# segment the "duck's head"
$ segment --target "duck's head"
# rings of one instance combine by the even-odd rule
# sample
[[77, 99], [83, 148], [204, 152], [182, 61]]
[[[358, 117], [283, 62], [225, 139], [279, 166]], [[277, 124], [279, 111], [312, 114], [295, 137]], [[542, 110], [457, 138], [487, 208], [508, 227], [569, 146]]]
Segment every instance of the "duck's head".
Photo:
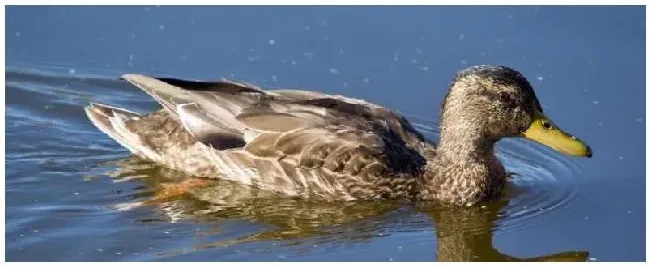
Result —
[[441, 152], [449, 151], [459, 154], [465, 153], [469, 154], [482, 150], [491, 152], [492, 145], [501, 138], [510, 137], [523, 137], [540, 143], [562, 153], [575, 156], [591, 157], [592, 153], [590, 148], [581, 140], [561, 130], [558, 126], [545, 116], [533, 89], [524, 76], [516, 70], [502, 66], [481, 65], [483, 66], [474, 66], [458, 72], [451, 84], [448, 92], [443, 101], [441, 112], [441, 138], [439, 148]]

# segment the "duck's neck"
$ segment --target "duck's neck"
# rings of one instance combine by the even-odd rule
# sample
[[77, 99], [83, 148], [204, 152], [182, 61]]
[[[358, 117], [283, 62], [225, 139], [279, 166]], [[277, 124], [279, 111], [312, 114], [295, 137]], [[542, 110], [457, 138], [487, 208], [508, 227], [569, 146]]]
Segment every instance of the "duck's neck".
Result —
[[479, 126], [473, 126], [477, 123], [464, 123], [461, 121], [457, 121], [458, 125], [448, 126], [444, 122], [441, 126], [441, 131], [440, 140], [438, 146], [438, 152], [439, 156], [443, 156], [460, 163], [479, 163], [487, 158], [494, 157], [494, 145], [496, 141], [485, 136], [484, 129]]
[[460, 127], [458, 123], [451, 127], [441, 126], [441, 135], [436, 156], [428, 165], [423, 181], [422, 198], [429, 200], [438, 200], [460, 205], [470, 205], [499, 193], [505, 180], [505, 170], [494, 154], [494, 145], [496, 140], [486, 138], [485, 134], [481, 134], [480, 128], [473, 128], [468, 126]]

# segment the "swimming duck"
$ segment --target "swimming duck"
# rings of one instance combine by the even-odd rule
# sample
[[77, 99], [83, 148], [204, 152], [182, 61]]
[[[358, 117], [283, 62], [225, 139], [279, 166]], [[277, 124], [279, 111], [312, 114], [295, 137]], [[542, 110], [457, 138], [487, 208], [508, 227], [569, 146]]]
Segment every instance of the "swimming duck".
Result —
[[332, 200], [366, 200], [389, 199], [428, 200], [469, 206], [499, 195], [506, 181], [506, 171], [494, 154], [494, 143], [505, 137], [524, 137], [569, 155], [591, 157], [593, 152], [584, 142], [565, 132], [545, 116], [531, 85], [520, 72], [505, 66], [480, 65], [459, 71], [454, 77], [442, 102], [440, 116], [440, 139], [437, 147], [425, 138], [402, 116], [384, 107], [357, 99], [311, 91], [290, 89], [264, 90], [250, 84], [225, 80], [209, 82], [153, 77], [135, 74], [122, 75], [123, 79], [146, 92], [163, 107], [159, 110], [145, 115], [121, 108], [91, 102], [85, 109], [91, 123], [136, 155], [197, 177], [219, 178], [239, 182], [267, 191], [293, 197]]

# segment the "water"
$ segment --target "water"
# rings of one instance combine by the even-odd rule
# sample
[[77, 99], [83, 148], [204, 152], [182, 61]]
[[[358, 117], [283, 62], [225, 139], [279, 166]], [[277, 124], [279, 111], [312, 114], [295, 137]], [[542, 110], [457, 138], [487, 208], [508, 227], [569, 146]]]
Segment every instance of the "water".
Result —
[[[645, 49], [645, 9], [641, 7], [140, 7], [10, 7], [6, 9], [5, 117], [6, 151], [5, 256], [8, 261], [114, 261], [129, 260], [232, 261], [391, 261], [547, 259], [554, 260], [645, 261]], [[455, 70], [482, 63], [505, 64], [521, 70], [531, 81], [546, 113], [563, 128], [588, 142], [595, 152], [592, 159], [568, 158], [525, 140], [507, 139], [498, 144], [498, 154], [508, 170], [519, 174], [509, 184], [503, 199], [464, 209], [451, 209], [430, 203], [370, 202], [328, 203], [269, 198], [246, 187], [217, 180], [210, 188], [192, 189], [190, 194], [156, 200], [156, 192], [166, 185], [182, 182], [184, 175], [129, 156], [127, 151], [88, 123], [82, 108], [91, 100], [143, 112], [158, 108], [144, 93], [116, 79], [123, 72], [205, 79], [224, 77], [248, 81], [266, 87], [300, 87], [361, 98], [396, 109], [408, 116], [426, 136], [436, 141], [438, 105]], [[230, 192], [233, 197], [216, 197]]]

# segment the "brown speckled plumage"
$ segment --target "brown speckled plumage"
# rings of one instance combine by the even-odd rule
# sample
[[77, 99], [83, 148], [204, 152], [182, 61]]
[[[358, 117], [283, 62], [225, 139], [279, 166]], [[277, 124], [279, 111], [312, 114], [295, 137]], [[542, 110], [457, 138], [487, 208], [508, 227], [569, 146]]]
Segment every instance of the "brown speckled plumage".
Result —
[[161, 110], [145, 115], [114, 107], [93, 103], [85, 109], [92, 123], [138, 156], [199, 176], [221, 178], [295, 197], [341, 200], [392, 199], [398, 198], [436, 200], [461, 205], [470, 205], [499, 194], [505, 182], [505, 170], [493, 153], [493, 144], [501, 138], [520, 134], [532, 121], [532, 111], [540, 108], [531, 87], [521, 74], [506, 67], [478, 66], [459, 72], [444, 99], [441, 112], [441, 139], [437, 150], [416, 131], [405, 118], [386, 108], [355, 99], [301, 90], [263, 90], [251, 85], [227, 81], [211, 82], [196, 82], [173, 79], [160, 79], [139, 75], [124, 75], [123, 79], [144, 90], [163, 106]]

